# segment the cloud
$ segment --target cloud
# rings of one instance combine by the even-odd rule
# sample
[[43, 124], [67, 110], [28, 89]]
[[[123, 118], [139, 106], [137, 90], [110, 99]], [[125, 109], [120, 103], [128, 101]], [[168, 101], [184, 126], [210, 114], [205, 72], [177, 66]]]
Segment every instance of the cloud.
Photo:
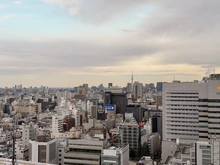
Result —
[[121, 30], [124, 32], [137, 32], [135, 30], [123, 29]]
[[69, 14], [71, 15], [75, 15], [78, 14], [79, 10], [80, 10], [80, 6], [81, 0], [43, 0], [43, 2], [48, 3], [54, 3], [60, 5], [61, 8], [67, 8], [69, 10]]
[[90, 1], [82, 0], [83, 3], [81, 4], [85, 4], [85, 5], [81, 7], [80, 13], [80, 17], [84, 20], [90, 23], [95, 24], [100, 24], [106, 22], [108, 22], [115, 18], [120, 18], [124, 15], [125, 15], [131, 11], [137, 10], [139, 8], [143, 7], [143, 6], [148, 4], [148, 0], [119, 0], [115, 1], [103, 0], [94, 0]]
[[20, 1], [14, 1], [14, 4], [19, 5], [23, 3]]
[[[20, 73], [29, 74], [29, 71], [23, 70], [24, 66], [33, 72], [34, 75], [40, 75], [44, 71], [45, 75], [63, 75], [80, 79], [82, 75], [95, 76], [96, 82], [105, 81], [113, 81], [113, 77], [124, 84], [130, 80], [130, 74], [132, 69], [142, 82], [161, 81], [171, 81], [174, 76], [184, 78], [188, 80], [199, 79], [208, 74], [215, 68], [216, 72], [220, 72], [219, 48], [220, 42], [217, 36], [220, 36], [220, 11], [218, 7], [220, 5], [220, 1], [216, 0], [205, 1], [207, 0], [195, 1], [157, 0], [153, 1], [143, 0], [138, 1], [130, 0], [119, 0], [116, 2], [105, 0], [83, 1], [47, 0], [43, 2], [56, 4], [65, 9], [72, 15], [78, 14], [77, 19], [80, 23], [74, 26], [72, 30], [77, 32], [70, 34], [69, 38], [55, 39], [47, 42], [41, 35], [29, 42], [19, 41], [10, 42], [0, 41], [0, 52], [1, 66], [4, 71], [0, 74], [16, 74], [18, 70]], [[150, 12], [142, 9], [153, 6], [154, 10]], [[121, 75], [129, 77], [122, 82], [119, 78]], [[114, 19], [119, 19], [120, 25], [115, 23]], [[91, 79], [87, 80], [87, 76], [84, 81], [95, 81]], [[15, 68], [8, 69], [9, 66], [14, 66]], [[79, 27], [87, 27], [84, 29], [79, 29]], [[101, 76], [106, 76], [104, 80]], [[67, 79], [63, 78], [63, 81]]]

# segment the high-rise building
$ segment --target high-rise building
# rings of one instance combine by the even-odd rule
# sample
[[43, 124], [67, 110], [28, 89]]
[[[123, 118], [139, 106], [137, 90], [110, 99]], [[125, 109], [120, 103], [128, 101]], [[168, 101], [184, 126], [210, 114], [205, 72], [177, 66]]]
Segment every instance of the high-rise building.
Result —
[[154, 114], [156, 115], [152, 115], [151, 119], [152, 129], [152, 133], [157, 133], [155, 132], [159, 133], [159, 134], [162, 139], [162, 116], [160, 115]]
[[82, 85], [84, 86], [79, 86], [77, 90], [77, 94], [80, 95], [85, 95], [88, 91], [86, 90], [88, 90], [87, 86]]
[[190, 83], [186, 82], [188, 83], [164, 83], [163, 86], [163, 97], [162, 95], [163, 101], [163, 110], [162, 114], [163, 118], [163, 140], [175, 140], [179, 138], [188, 139], [199, 139], [199, 122], [198, 101], [198, 97], [199, 87], [198, 83]]
[[142, 98], [143, 96], [143, 84], [138, 82], [134, 82], [133, 87], [133, 92], [132, 90], [135, 99]]
[[140, 106], [142, 105], [129, 104], [131, 105], [127, 105], [126, 113], [133, 113], [133, 116], [137, 122], [141, 122], [144, 121], [144, 111], [145, 109]]
[[130, 150], [133, 149], [136, 153], [138, 150], [138, 146], [140, 134], [139, 133], [139, 126], [135, 119], [134, 118], [132, 113], [125, 113], [125, 120], [124, 122], [120, 124], [119, 128], [120, 144], [123, 146], [127, 144], [129, 144], [129, 148]]
[[112, 87], [113, 85], [113, 83], [108, 83], [108, 87]]
[[163, 84], [163, 140], [174, 140], [178, 138], [183, 139], [192, 139], [207, 140], [214, 136], [217, 138], [220, 138], [220, 124], [219, 120], [220, 116], [220, 101], [219, 97], [220, 93], [220, 74], [215, 75], [210, 75], [209, 80], [199, 83], [198, 81], [181, 83], [182, 82], [166, 83]]
[[149, 83], [149, 85], [148, 86], [150, 91], [154, 91], [155, 90], [155, 86], [154, 83]]
[[127, 83], [127, 87], [125, 88], [127, 88], [127, 92], [130, 93], [132, 92], [132, 83]]
[[125, 93], [117, 93], [105, 92], [105, 104], [111, 104], [116, 105], [116, 114], [118, 114], [119, 113], [124, 115], [126, 110], [127, 104], [127, 98]]
[[160, 82], [157, 82], [157, 84], [156, 88], [157, 92], [162, 92], [162, 84], [164, 83]]

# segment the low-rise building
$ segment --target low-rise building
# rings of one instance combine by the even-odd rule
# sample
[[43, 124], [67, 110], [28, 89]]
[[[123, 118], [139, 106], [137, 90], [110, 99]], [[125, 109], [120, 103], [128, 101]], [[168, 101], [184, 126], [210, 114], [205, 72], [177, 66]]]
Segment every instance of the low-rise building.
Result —
[[113, 146], [107, 149], [103, 149], [101, 157], [101, 165], [107, 165], [111, 164], [118, 165], [128, 165], [129, 163], [129, 145], [126, 145], [126, 146], [119, 148]]
[[89, 138], [87, 139], [70, 139], [68, 140], [69, 148], [68, 152], [64, 153], [64, 164], [81, 165], [79, 164], [94, 165], [99, 165], [101, 160], [100, 161], [102, 150], [105, 148], [103, 147], [108, 147], [108, 142], [105, 140], [101, 140], [93, 138]]

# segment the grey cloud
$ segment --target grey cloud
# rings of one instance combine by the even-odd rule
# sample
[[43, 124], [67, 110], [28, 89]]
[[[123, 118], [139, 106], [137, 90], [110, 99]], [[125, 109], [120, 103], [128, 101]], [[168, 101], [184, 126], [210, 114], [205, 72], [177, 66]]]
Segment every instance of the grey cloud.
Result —
[[85, 5], [81, 6], [81, 8], [79, 14], [81, 18], [88, 22], [98, 24], [109, 21], [113, 18], [115, 17], [120, 18], [121, 15], [123, 14], [127, 14], [127, 12], [128, 12], [142, 6], [147, 3], [147, 0], [119, 0], [115, 1], [103, 0], [94, 0], [92, 1], [82, 0], [82, 5], [84, 1], [86, 1]]
[[[179, 63], [197, 65], [208, 69], [220, 66], [220, 62], [219, 58], [220, 50], [218, 49], [220, 42], [218, 38], [220, 34], [220, 1], [216, 0], [185, 1], [167, 0], [157, 0], [153, 1], [137, 0], [119, 0], [115, 2], [107, 0], [96, 0], [92, 1], [88, 1], [82, 5], [78, 16], [82, 18], [86, 22], [98, 24], [108, 21], [114, 18], [118, 18], [122, 15], [132, 10], [148, 5], [155, 8], [147, 17], [143, 17], [143, 22], [134, 28], [136, 33], [126, 33], [126, 35], [130, 35], [130, 39], [115, 37], [115, 42], [110, 42], [107, 38], [103, 41], [99, 41], [95, 39], [91, 41], [76, 41], [42, 42], [6, 42], [0, 41], [0, 59], [2, 54], [9, 56], [8, 61], [0, 65], [5, 66], [12, 65], [20, 68], [24, 67], [31, 68], [40, 74], [43, 70], [52, 72], [52, 68], [67, 68], [78, 69], [90, 66], [120, 65], [122, 61], [124, 61], [143, 56], [150, 56], [156, 54], [161, 54], [161, 62], [164, 64], [177, 64]], [[121, 33], [126, 32], [134, 32], [125, 26], [124, 29], [118, 29]], [[166, 41], [160, 41], [161, 38]], [[22, 69], [19, 72], [18, 72], [22, 73]]]
[[121, 30], [124, 32], [136, 32], [136, 30], [123, 29]]
[[130, 58], [134, 58], [148, 54], [153, 54], [159, 50], [152, 45], [147, 45], [142, 42], [121, 40], [120, 41], [105, 43], [89, 41], [85, 42], [73, 41], [47, 42], [18, 42], [8, 43], [0, 41], [0, 57], [5, 59], [1, 66], [4, 67], [11, 66], [23, 68], [33, 68], [37, 71], [34, 73], [41, 72], [41, 68], [45, 68], [45, 71], [49, 71], [49, 68], [63, 68], [82, 69], [86, 67], [95, 66], [106, 66], [119, 65], [123, 61], [129, 60]]
[[220, 42], [217, 36], [220, 36], [220, 12], [219, 8], [220, 4], [220, 1], [216, 0], [206, 1], [207, 0], [195, 1], [184, 1], [168, 0], [162, 1], [156, 0], [158, 1], [153, 1], [149, 4], [155, 6], [154, 12], [150, 14], [150, 16], [145, 18], [138, 28], [138, 32], [137, 34], [140, 39], [153, 38], [162, 38], [170, 40], [165, 42], [162, 48], [160, 44], [155, 43], [155, 47], [157, 47], [164, 56], [164, 57], [161, 61], [165, 64], [185, 63], [204, 66], [213, 68], [214, 67], [218, 67], [220, 65], [219, 56], [220, 52], [218, 48]]

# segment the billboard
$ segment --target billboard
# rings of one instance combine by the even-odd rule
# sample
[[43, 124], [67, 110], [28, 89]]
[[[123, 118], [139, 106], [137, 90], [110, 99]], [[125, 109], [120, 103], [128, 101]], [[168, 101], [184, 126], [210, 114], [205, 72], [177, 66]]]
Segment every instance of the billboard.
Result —
[[105, 104], [104, 108], [105, 106], [105, 110], [110, 111], [114, 111], [114, 104]]

